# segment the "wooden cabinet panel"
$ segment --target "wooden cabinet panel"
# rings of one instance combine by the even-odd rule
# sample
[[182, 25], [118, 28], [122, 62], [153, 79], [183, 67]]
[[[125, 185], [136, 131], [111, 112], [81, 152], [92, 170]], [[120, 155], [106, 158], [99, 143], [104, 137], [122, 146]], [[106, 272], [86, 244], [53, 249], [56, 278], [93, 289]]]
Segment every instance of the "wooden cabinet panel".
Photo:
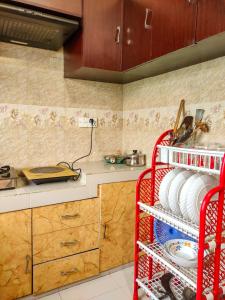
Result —
[[132, 261], [134, 253], [134, 237], [135, 215], [135, 190], [136, 182], [132, 181], [133, 182], [124, 182], [109, 184], [104, 184], [100, 186], [101, 210], [101, 220], [102, 224], [101, 229], [100, 252], [100, 271], [102, 272], [127, 263]]
[[0, 252], [0, 300], [11, 300], [28, 295], [32, 293], [32, 276], [31, 243], [31, 210], [25, 210], [23, 211], [1, 214], [0, 215], [0, 239], [1, 243]]
[[199, 41], [210, 36], [217, 34], [221, 32], [225, 31], [225, 0], [198, 0], [198, 11], [197, 32], [197, 41]]
[[99, 223], [100, 217], [100, 204], [99, 199], [95, 198], [96, 199], [90, 199], [79, 201], [71, 202], [33, 209], [33, 234], [38, 235], [71, 228], [79, 226], [91, 224], [95, 223]]
[[151, 34], [151, 14], [149, 8], [148, 0], [126, 0], [124, 10], [124, 25], [123, 60], [123, 69], [125, 70], [133, 67], [143, 63], [151, 59], [151, 54], [152, 45]]
[[99, 250], [95, 250], [84, 253], [61, 259], [34, 266], [33, 272], [34, 288], [34, 293], [39, 294], [77, 281], [99, 274]]
[[121, 70], [122, 58], [122, 23], [123, 1], [119, 0], [112, 0], [108, 1], [102, 0], [84, 0], [84, 10], [83, 31], [84, 43], [83, 47], [84, 55], [84, 65], [93, 68], [97, 68], [116, 71]]
[[56, 259], [98, 248], [99, 246], [99, 229], [100, 225], [99, 223], [64, 230], [45, 234], [41, 235], [34, 236], [33, 241], [33, 263], [37, 264]]
[[39, 7], [50, 10], [57, 11], [61, 13], [72, 15], [80, 17], [82, 16], [82, 0], [12, 0], [12, 1], [26, 4]]
[[152, 15], [152, 19], [151, 23], [152, 27], [152, 33], [151, 37], [152, 41], [152, 59], [174, 51], [178, 49], [183, 48], [194, 43], [195, 41], [195, 32], [196, 20], [197, 6], [195, 1], [183, 0], [148, 0], [150, 10]]

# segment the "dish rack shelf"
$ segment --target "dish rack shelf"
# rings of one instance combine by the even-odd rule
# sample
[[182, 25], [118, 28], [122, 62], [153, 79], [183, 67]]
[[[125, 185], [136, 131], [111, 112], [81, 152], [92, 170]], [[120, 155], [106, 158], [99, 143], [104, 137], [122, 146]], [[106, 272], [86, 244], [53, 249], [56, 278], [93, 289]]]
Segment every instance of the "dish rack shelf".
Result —
[[[169, 272], [174, 275], [171, 282], [172, 289], [176, 299], [184, 299], [182, 294], [185, 287], [190, 288], [196, 293], [196, 300], [225, 299], [225, 205], [224, 201], [225, 189], [225, 157], [224, 152], [218, 151], [210, 151], [202, 149], [196, 149], [172, 147], [170, 145], [172, 131], [166, 131], [159, 138], [154, 148], [152, 159], [152, 167], [144, 171], [140, 176], [137, 184], [136, 195], [136, 218], [135, 251], [134, 292], [133, 300], [138, 300], [138, 291], [140, 287], [150, 299], [156, 300], [163, 296], [162, 292], [161, 279], [162, 275]], [[200, 208], [200, 221], [199, 225], [187, 220], [180, 216], [175, 215], [170, 211], [163, 208], [159, 202], [159, 191], [160, 185], [165, 175], [175, 167], [178, 167], [219, 176], [219, 185], [215, 187], [206, 194]], [[159, 220], [171, 226], [192, 238], [198, 242], [198, 261], [197, 268], [187, 268], [179, 266], [168, 258], [163, 247], [158, 243], [154, 235], [154, 219]]]

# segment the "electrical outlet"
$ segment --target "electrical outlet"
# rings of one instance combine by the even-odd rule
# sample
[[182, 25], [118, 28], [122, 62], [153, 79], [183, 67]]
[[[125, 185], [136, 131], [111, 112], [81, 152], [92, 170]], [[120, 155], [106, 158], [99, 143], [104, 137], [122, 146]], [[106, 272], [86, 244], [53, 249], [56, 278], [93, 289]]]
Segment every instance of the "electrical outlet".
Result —
[[96, 128], [98, 124], [97, 123], [97, 118], [79, 118], [79, 127], [82, 128], [90, 128], [92, 127], [91, 120], [92, 119], [94, 120], [93, 125], [94, 128]]

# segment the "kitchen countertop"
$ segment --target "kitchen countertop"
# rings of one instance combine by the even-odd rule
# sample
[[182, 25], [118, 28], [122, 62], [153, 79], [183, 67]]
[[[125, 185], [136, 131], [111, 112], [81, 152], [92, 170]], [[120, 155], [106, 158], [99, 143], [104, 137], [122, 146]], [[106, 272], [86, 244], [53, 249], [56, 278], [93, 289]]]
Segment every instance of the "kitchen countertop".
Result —
[[39, 185], [36, 185], [32, 183], [28, 185], [21, 184], [23, 180], [19, 180], [19, 184], [17, 189], [11, 190], [0, 191], [0, 213], [25, 209], [72, 201], [97, 197], [98, 195], [98, 185], [106, 183], [118, 182], [136, 180], [142, 171], [147, 168], [146, 166], [142, 167], [131, 167], [124, 165], [114, 165], [108, 164], [103, 161], [99, 161], [97, 162], [89, 162], [77, 164], [77, 167], [82, 169], [82, 175], [79, 181], [72, 181]]

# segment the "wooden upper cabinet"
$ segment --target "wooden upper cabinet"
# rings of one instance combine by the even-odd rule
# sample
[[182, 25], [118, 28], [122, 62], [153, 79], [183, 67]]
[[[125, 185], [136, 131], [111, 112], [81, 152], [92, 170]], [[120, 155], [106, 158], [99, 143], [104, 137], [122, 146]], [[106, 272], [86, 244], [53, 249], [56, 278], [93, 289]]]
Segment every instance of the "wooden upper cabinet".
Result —
[[199, 0], [198, 3], [198, 10], [197, 31], [196, 37], [197, 41], [199, 41], [208, 37], [219, 33], [225, 31], [225, 0]]
[[30, 5], [39, 7], [50, 10], [56, 11], [61, 13], [79, 17], [83, 16], [82, 15], [82, 0], [13, 0], [11, 1], [16, 2]]
[[0, 300], [11, 300], [26, 296], [32, 293], [32, 279], [31, 234], [31, 209], [22, 211], [0, 214], [0, 239], [1, 243], [0, 252]]
[[90, 67], [116, 71], [121, 70], [122, 58], [122, 35], [123, 1], [119, 0], [112, 0], [108, 1], [104, 0], [84, 0], [83, 5], [84, 12], [83, 29], [83, 37], [84, 65]]
[[152, 45], [151, 34], [152, 34], [151, 29], [151, 17], [152, 19], [151, 12], [149, 9], [149, 5], [148, 0], [125, 0], [124, 7], [124, 28], [123, 51], [123, 69], [125, 70], [133, 67], [150, 60], [151, 56]]
[[152, 20], [151, 19], [152, 33], [151, 37], [152, 41], [152, 52], [151, 59], [153, 59], [185, 47], [194, 43], [195, 41], [196, 13], [197, 15], [197, 5], [195, 0], [148, 0], [148, 8], [149, 8]]
[[64, 63], [65, 77], [87, 79], [99, 81], [110, 81], [112, 72], [108, 71], [122, 71], [122, 52], [123, 18], [123, 0], [83, 0], [83, 19], [82, 30], [75, 35], [64, 47]]

